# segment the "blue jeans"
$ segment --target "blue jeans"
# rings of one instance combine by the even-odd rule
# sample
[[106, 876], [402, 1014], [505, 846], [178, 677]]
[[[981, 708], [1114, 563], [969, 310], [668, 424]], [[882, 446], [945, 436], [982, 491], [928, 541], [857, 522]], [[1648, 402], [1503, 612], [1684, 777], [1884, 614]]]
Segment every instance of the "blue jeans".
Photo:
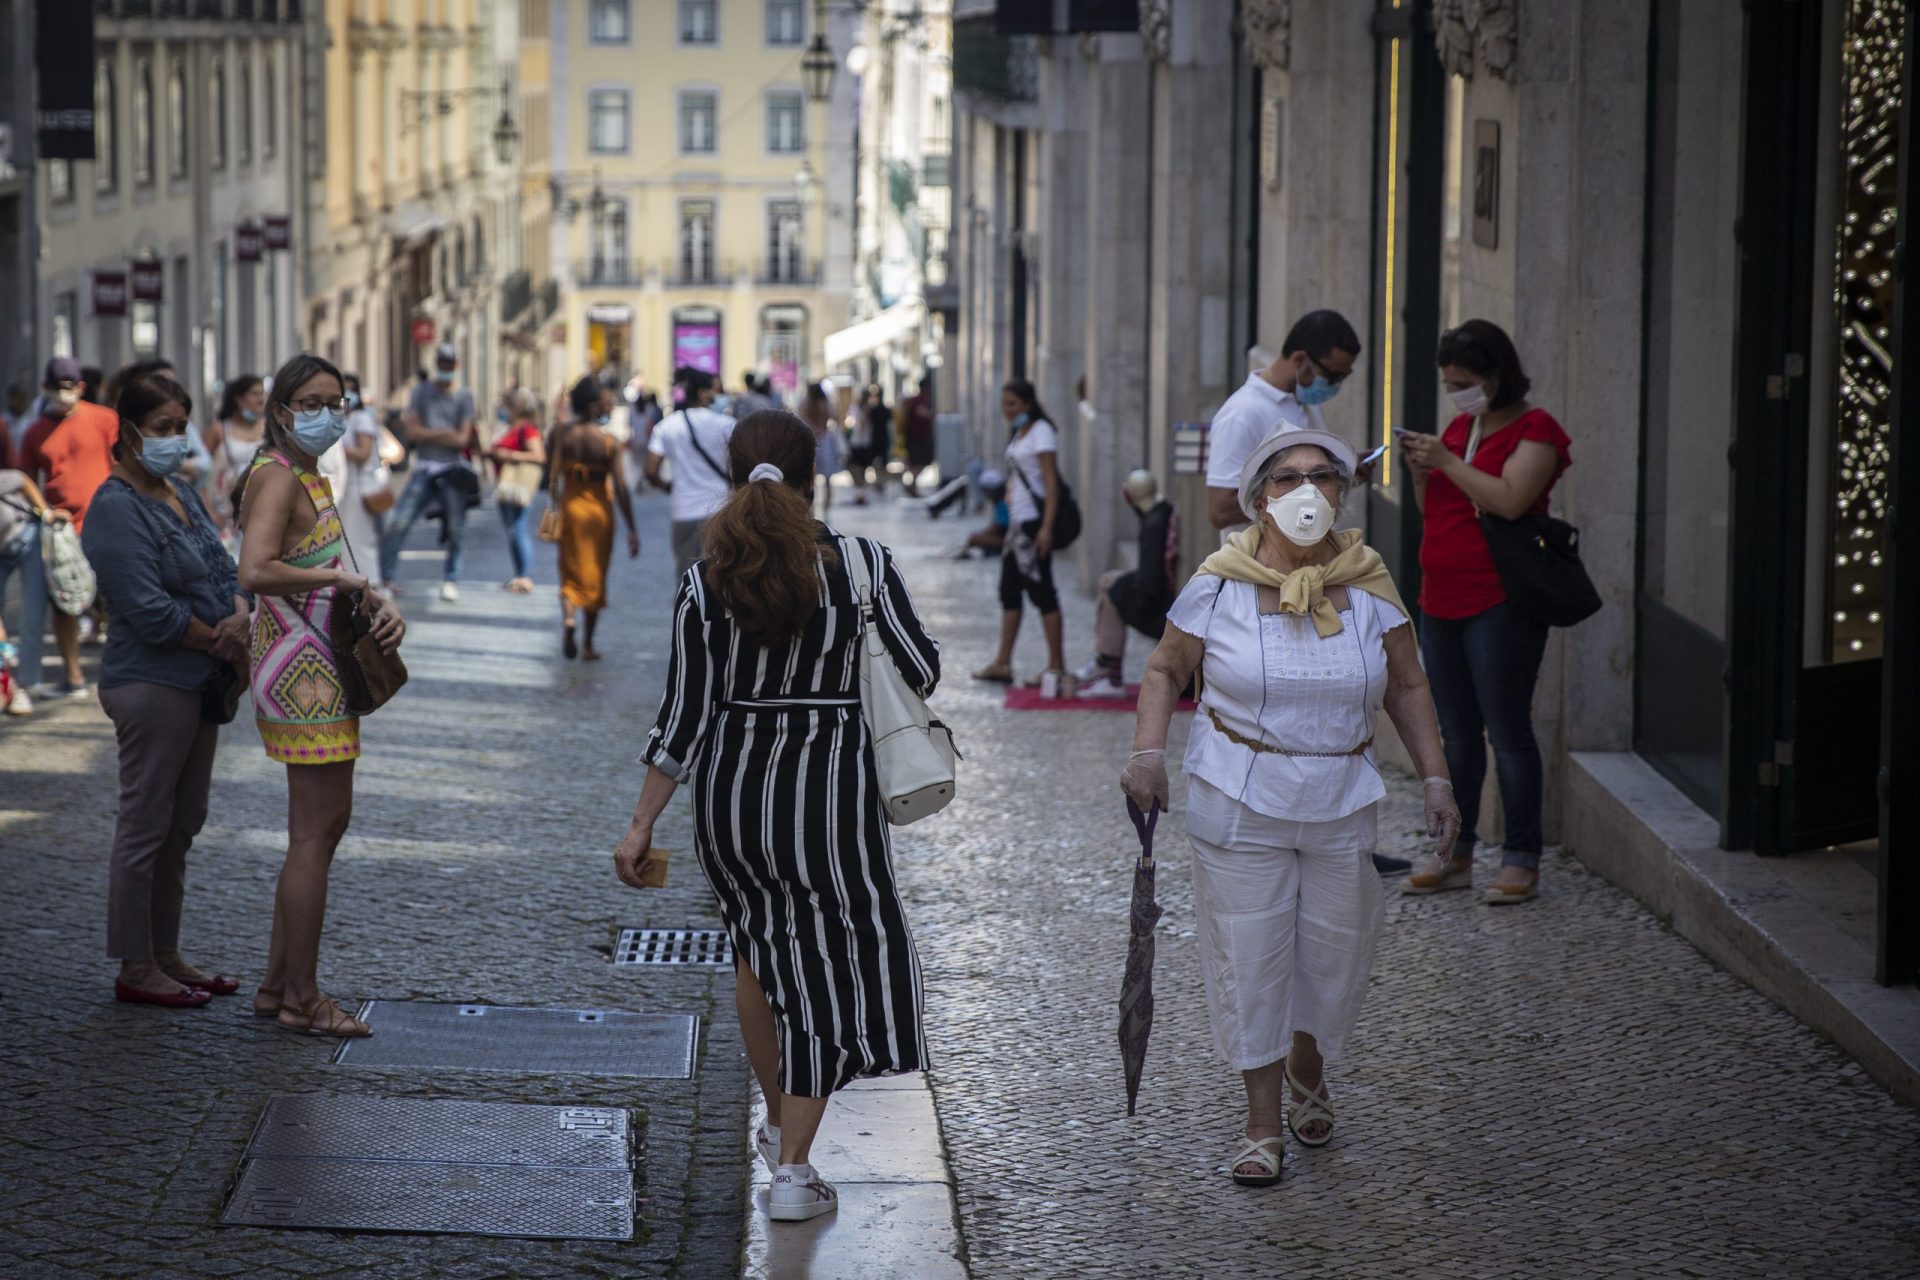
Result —
[[498, 509], [503, 525], [506, 529], [513, 568], [513, 576], [517, 578], [528, 577], [533, 556], [533, 537], [530, 525], [531, 506], [498, 503]]
[[465, 492], [452, 467], [431, 475], [415, 471], [389, 515], [381, 543], [380, 567], [382, 580], [390, 583], [395, 580], [400, 553], [406, 537], [430, 497], [437, 496], [445, 517], [447, 553], [444, 577], [447, 582], [459, 581], [465, 513]]
[[1469, 856], [1477, 840], [1476, 825], [1487, 765], [1486, 740], [1491, 739], [1506, 824], [1502, 864], [1536, 869], [1542, 849], [1543, 764], [1531, 722], [1531, 703], [1547, 635], [1546, 626], [1523, 619], [1505, 602], [1491, 609], [1464, 619], [1421, 618], [1420, 645], [1440, 724], [1446, 757], [1463, 821], [1452, 853], [1459, 857]]
[[19, 650], [19, 677], [22, 684], [30, 688], [42, 682], [42, 656], [49, 604], [38, 521], [29, 521], [20, 539], [0, 554], [0, 603], [4, 603], [9, 580], [18, 570], [21, 584], [21, 607], [16, 626], [8, 630]]

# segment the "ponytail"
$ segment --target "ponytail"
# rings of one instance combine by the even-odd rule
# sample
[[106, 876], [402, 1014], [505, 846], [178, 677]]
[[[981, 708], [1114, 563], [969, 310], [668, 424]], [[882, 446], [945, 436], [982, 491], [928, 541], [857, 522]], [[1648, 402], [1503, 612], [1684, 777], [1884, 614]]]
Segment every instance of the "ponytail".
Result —
[[[837, 562], [830, 548], [821, 546], [810, 500], [815, 464], [815, 436], [800, 418], [781, 410], [762, 410], [741, 420], [729, 440], [728, 457], [733, 493], [706, 523], [703, 535], [705, 581], [742, 633], [767, 649], [789, 643], [801, 636], [821, 602], [820, 566]], [[762, 464], [780, 471], [780, 480], [750, 478]]]

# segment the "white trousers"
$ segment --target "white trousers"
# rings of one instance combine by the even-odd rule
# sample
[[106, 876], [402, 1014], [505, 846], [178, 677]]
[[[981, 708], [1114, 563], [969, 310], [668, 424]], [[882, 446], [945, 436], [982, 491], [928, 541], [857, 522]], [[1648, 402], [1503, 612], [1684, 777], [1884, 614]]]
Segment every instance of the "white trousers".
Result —
[[1370, 856], [1376, 846], [1376, 807], [1372, 805], [1344, 818], [1325, 822], [1295, 822], [1272, 818], [1251, 809], [1198, 778], [1189, 778], [1187, 827], [1193, 850], [1193, 885], [1205, 988], [1216, 1049], [1236, 1070], [1252, 1070], [1285, 1058], [1295, 1031], [1312, 1034], [1325, 1060], [1339, 1060], [1362, 1003], [1385, 914], [1385, 893]]

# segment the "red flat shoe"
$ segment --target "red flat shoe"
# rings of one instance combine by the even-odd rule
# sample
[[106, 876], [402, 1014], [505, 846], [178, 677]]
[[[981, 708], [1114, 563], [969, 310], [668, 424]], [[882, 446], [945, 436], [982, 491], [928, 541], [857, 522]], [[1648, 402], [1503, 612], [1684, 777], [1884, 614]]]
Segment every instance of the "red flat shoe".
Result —
[[214, 996], [224, 996], [236, 993], [241, 985], [239, 981], [223, 975], [213, 975], [195, 979], [176, 979], [192, 989], [203, 990]]
[[179, 992], [153, 992], [134, 987], [116, 978], [114, 990], [116, 1000], [124, 1003], [148, 1004], [174, 1008], [196, 1008], [208, 1004], [212, 997], [205, 989], [192, 988]]

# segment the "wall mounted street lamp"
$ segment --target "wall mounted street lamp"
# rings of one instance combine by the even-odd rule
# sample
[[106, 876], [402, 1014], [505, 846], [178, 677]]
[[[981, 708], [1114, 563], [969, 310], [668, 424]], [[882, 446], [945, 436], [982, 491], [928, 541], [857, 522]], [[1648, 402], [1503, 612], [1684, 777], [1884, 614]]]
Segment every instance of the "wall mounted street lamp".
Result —
[[498, 163], [503, 167], [511, 165], [520, 137], [520, 131], [504, 103], [492, 129], [492, 138]]
[[597, 167], [593, 170], [592, 183], [584, 204], [568, 190], [567, 183], [560, 177], [549, 178], [551, 208], [564, 221], [571, 223], [584, 208], [598, 222], [615, 202], [605, 194], [601, 182], [600, 171]]
[[825, 0], [815, 0], [815, 30], [813, 38], [803, 56], [801, 66], [808, 96], [814, 104], [824, 104], [829, 101], [837, 68], [837, 61], [826, 39]]
[[483, 86], [454, 90], [400, 90], [398, 94], [402, 111], [400, 130], [402, 134], [424, 129], [436, 118], [450, 115], [457, 101], [474, 102], [498, 97], [502, 106], [491, 133], [496, 155], [502, 165], [509, 164], [520, 137], [520, 131], [508, 108], [511, 98], [509, 86], [504, 83], [498, 88]]

